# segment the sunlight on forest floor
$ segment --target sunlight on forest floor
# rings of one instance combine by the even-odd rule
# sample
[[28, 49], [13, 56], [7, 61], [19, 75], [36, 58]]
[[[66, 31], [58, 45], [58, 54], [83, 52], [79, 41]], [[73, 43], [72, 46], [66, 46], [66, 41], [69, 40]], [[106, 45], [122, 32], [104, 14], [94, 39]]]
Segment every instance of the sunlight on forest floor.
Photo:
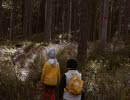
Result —
[[[44, 45], [46, 44], [40, 43], [22, 42], [20, 47], [15, 47], [15, 45], [9, 46], [1, 45], [0, 50], [0, 71], [3, 78], [5, 77], [5, 81], [4, 81], [0, 84], [4, 84], [10, 80], [14, 81], [18, 79], [17, 83], [13, 83], [18, 85], [16, 85], [16, 89], [24, 83], [26, 85], [22, 86], [23, 90], [19, 91], [15, 90], [13, 92], [17, 94], [15, 98], [23, 98], [22, 95], [24, 95], [28, 97], [32, 94], [31, 89], [35, 89], [35, 99], [36, 100], [36, 98], [41, 98], [41, 91], [39, 86], [38, 88], [38, 78], [40, 77], [43, 64], [47, 58], [46, 54], [49, 49], [55, 48], [57, 52], [57, 57], [61, 66], [61, 73], [65, 72], [66, 68], [65, 69], [65, 64], [67, 60], [68, 59], [72, 57], [72, 58], [76, 58], [77, 52], [77, 45], [72, 43], [54, 44]], [[89, 55], [87, 63], [83, 67], [81, 64], [80, 68], [79, 68], [83, 75], [83, 77], [85, 81], [85, 89], [86, 89], [89, 100], [94, 100], [94, 98], [98, 98], [98, 100], [110, 100], [110, 98], [123, 98], [117, 100], [128, 100], [129, 96], [128, 93], [130, 82], [129, 76], [130, 66], [130, 59], [126, 57], [126, 62], [124, 58], [125, 56], [118, 54], [113, 53], [109, 50], [107, 51], [107, 55], [105, 52], [101, 51], [102, 54], [105, 54], [104, 59], [101, 55], [99, 50], [93, 51], [96, 46], [90, 43], [89, 45], [88, 54]], [[11, 89], [6, 93], [2, 96], [6, 95], [9, 96], [8, 92], [13, 90]], [[26, 91], [27, 95], [23, 94], [20, 93], [24, 91]], [[12, 85], [11, 83], [7, 83], [9, 84], [5, 84], [8, 86]], [[122, 96], [118, 95], [123, 92]], [[124, 47], [120, 46], [120, 47], [122, 47], [117, 49], [121, 49]], [[125, 61], [121, 62], [122, 58]], [[3, 89], [1, 86], [1, 90], [4, 90], [4, 86]], [[28, 90], [26, 90], [26, 87], [28, 87]], [[2, 82], [3, 79], [1, 78], [0, 78]], [[21, 83], [18, 82], [21, 80]], [[8, 87], [9, 89], [12, 87]]]
[[[0, 62], [6, 61], [10, 61], [15, 63], [15, 65], [16, 73], [20, 73], [18, 74], [18, 78], [22, 80], [22, 81], [26, 81], [25, 80], [28, 75], [30, 69], [27, 67], [32, 64], [33, 64], [36, 58], [40, 55], [42, 57], [41, 61], [43, 60], [44, 62], [47, 58], [47, 56], [46, 55], [48, 51], [49, 50], [53, 48], [56, 49], [57, 53], [60, 51], [61, 51], [66, 47], [70, 45], [70, 44], [67, 43], [66, 45], [66, 43], [62, 44], [58, 45], [60, 44], [50, 44], [47, 46], [43, 46], [41, 42], [41, 44], [39, 43], [32, 44], [31, 42], [26, 42], [22, 44], [24, 45], [23, 46], [19, 48], [17, 48], [12, 45], [11, 47], [9, 46], [1, 46], [0, 53], [1, 54], [0, 58]], [[29, 49], [31, 50], [27, 52], [25, 52], [26, 47], [30, 46], [31, 45], [33, 46]], [[24, 65], [22, 64], [23, 62], [24, 64]]]

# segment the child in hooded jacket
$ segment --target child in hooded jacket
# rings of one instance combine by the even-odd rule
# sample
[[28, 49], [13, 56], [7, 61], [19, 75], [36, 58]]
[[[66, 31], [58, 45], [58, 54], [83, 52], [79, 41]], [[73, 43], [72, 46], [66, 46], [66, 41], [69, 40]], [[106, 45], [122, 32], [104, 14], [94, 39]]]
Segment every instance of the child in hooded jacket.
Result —
[[49, 51], [47, 55], [48, 57], [48, 61], [45, 62], [44, 66], [42, 71], [41, 82], [44, 86], [44, 92], [43, 96], [44, 100], [55, 100], [55, 93], [56, 95], [55, 89], [58, 84], [58, 83], [60, 79], [60, 67], [58, 62], [56, 58], [56, 54], [55, 49], [53, 49]]

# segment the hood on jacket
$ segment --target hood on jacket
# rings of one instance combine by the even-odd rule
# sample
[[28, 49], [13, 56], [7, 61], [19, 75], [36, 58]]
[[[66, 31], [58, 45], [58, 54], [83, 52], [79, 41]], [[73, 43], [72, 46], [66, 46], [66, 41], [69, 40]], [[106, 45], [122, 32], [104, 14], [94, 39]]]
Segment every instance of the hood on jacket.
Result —
[[52, 66], [56, 67], [58, 63], [57, 59], [49, 59], [48, 61]]

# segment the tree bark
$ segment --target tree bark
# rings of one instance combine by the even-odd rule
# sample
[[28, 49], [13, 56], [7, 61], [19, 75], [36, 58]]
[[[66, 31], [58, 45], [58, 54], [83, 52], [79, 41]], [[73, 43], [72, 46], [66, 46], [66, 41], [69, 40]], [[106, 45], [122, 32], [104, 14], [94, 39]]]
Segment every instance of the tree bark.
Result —
[[81, 11], [79, 12], [81, 12], [80, 21], [80, 31], [78, 45], [78, 54], [77, 58], [80, 63], [84, 64], [87, 57], [87, 35], [89, 30], [88, 29], [88, 7], [87, 9], [88, 5], [87, 7], [88, 3], [88, 0], [81, 0], [80, 7], [81, 7]]
[[118, 22], [118, 32], [119, 36], [121, 36], [121, 32], [122, 24], [121, 26], [122, 22], [122, 15], [123, 11], [122, 13], [123, 8], [122, 10], [122, 4], [121, 0], [119, 2], [120, 11], [119, 9]]
[[127, 40], [129, 40], [129, 36], [130, 36], [128, 33], [128, 26], [130, 23], [130, 0], [128, 0], [125, 2], [126, 8], [124, 11], [125, 15], [125, 19], [124, 17], [125, 21], [124, 19], [125, 24], [124, 28], [125, 27], [124, 31], [125, 33], [125, 40], [129, 41]]
[[110, 1], [109, 8], [109, 12], [108, 25], [108, 41], [111, 41], [112, 35], [111, 36], [112, 30], [112, 19], [113, 7], [113, 1]]
[[28, 31], [30, 37], [32, 34], [32, 8], [33, 10], [32, 5], [32, 0], [28, 0], [28, 22], [29, 20], [28, 25]]
[[41, 0], [40, 4], [39, 15], [37, 28], [37, 32], [40, 33], [45, 33], [45, 10], [46, 0]]
[[36, 25], [36, 33], [39, 33], [39, 24], [40, 16], [40, 12], [41, 2], [44, 0], [40, 0], [39, 3], [38, 8], [38, 12]]
[[[59, 7], [59, 0], [56, 0], [56, 28], [58, 27], [58, 19]], [[56, 30], [57, 30], [58, 29], [56, 29]]]
[[29, 37], [32, 33], [32, 0], [23, 0], [24, 4], [24, 10], [23, 23], [23, 31], [25, 35], [26, 38], [30, 38]]
[[103, 1], [103, 9], [101, 15], [103, 14], [104, 15], [100, 18], [102, 18], [101, 25], [102, 23], [101, 32], [101, 37], [100, 37], [102, 41], [106, 42], [107, 40], [107, 31], [108, 17], [108, 0], [103, 0], [102, 2], [101, 0], [101, 5], [102, 7], [102, 3]]
[[46, 0], [45, 14], [45, 40], [44, 38], [45, 42], [51, 42], [51, 30], [52, 16], [52, 0]]
[[1, 26], [3, 26], [2, 13], [2, 0], [0, 0], [0, 38], [3, 38], [3, 27]]
[[72, 18], [71, 20], [72, 12], [72, 0], [70, 0], [69, 7], [69, 14], [70, 12], [69, 16], [70, 14], [69, 19], [69, 23], [68, 36], [68, 40], [70, 43], [71, 35], [71, 25], [72, 23], [71, 22]]
[[70, 41], [71, 27], [71, 16], [72, 8], [71, 10], [72, 6], [72, 0], [66, 0], [66, 4], [65, 7], [66, 5], [65, 12], [65, 17], [66, 15], [65, 22], [65, 30], [67, 34], [67, 40]]
[[16, 33], [15, 29], [17, 16], [16, 16], [17, 2], [16, 0], [12, 0], [11, 14], [10, 19], [10, 39], [11, 41], [13, 37], [14, 39], [15, 34], [16, 36], [15, 31]]
[[56, 15], [57, 11], [57, 0], [52, 0], [52, 16], [51, 29], [51, 42], [54, 43], [56, 42], [56, 35], [57, 31], [56, 30], [56, 26], [57, 14]]
[[71, 21], [71, 32], [72, 38], [71, 36], [72, 41], [70, 42], [77, 42], [77, 37], [79, 30], [79, 16], [80, 10], [79, 12], [80, 2], [79, 4], [80, 0], [75, 0], [77, 1], [73, 0], [72, 1], [72, 8]]
[[27, 6], [28, 8], [27, 2], [28, 4], [27, 0], [23, 0], [23, 7], [24, 5], [23, 12], [23, 33], [26, 38], [28, 33], [28, 29], [27, 25], [28, 27], [28, 21], [27, 23], [28, 18], [27, 14], [28, 16]]
[[63, 6], [63, 10], [62, 21], [62, 34], [61, 41], [63, 44], [64, 38], [65, 26], [65, 10]]

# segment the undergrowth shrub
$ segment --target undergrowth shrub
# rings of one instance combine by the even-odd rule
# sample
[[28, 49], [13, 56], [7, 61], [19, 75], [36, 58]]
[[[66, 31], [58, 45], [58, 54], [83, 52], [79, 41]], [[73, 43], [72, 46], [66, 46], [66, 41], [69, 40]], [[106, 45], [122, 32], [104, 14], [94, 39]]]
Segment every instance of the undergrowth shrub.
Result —
[[[88, 58], [86, 64], [83, 66], [79, 66], [79, 70], [82, 72], [84, 80], [85, 80], [85, 85], [86, 93], [88, 100], [129, 100], [130, 98], [129, 93], [130, 87], [129, 89], [130, 84], [129, 79], [130, 79], [129, 74], [130, 76], [129, 70], [130, 72], [130, 47], [128, 46], [123, 48], [113, 49], [107, 48], [107, 44], [106, 46], [103, 45], [102, 44], [100, 48], [100, 43], [94, 43], [92, 48], [89, 49]], [[18, 79], [17, 75], [20, 75], [20, 73], [16, 73], [16, 69], [14, 65], [13, 66], [12, 61], [8, 60], [0, 62], [0, 100], [40, 100], [42, 96], [42, 92], [43, 92], [39, 85], [39, 82], [41, 75], [42, 68], [45, 61], [45, 58], [42, 51], [40, 54], [39, 47], [38, 47], [33, 44], [29, 43], [24, 43], [24, 45], [29, 45], [25, 47], [24, 46], [26, 54], [25, 52], [26, 59], [24, 59], [30, 62], [25, 66], [29, 69], [29, 71], [28, 76], [25, 81], [22, 81]], [[70, 58], [76, 58], [77, 56], [77, 46], [73, 44], [69, 44], [69, 45], [64, 47], [63, 49], [59, 49], [57, 56], [57, 58], [60, 64], [61, 70], [61, 74], [62, 76], [65, 71], [67, 71], [66, 65], [66, 61]], [[31, 54], [37, 55], [37, 57], [33, 60], [32, 61], [33, 56]]]
[[68, 46], [64, 47], [64, 49], [59, 50], [58, 55], [57, 53], [57, 58], [60, 64], [61, 72], [62, 75], [65, 71], [67, 71], [66, 63], [68, 59], [72, 58], [76, 58], [77, 56], [77, 46], [73, 44], [69, 44]]
[[[16, 57], [17, 60], [13, 60], [15, 59], [13, 58], [18, 55], [12, 54], [14, 55], [4, 51], [10, 50], [12, 50], [7, 48], [7, 50], [3, 51], [2, 49], [1, 53], [3, 53], [1, 58], [0, 59], [0, 100], [38, 100], [41, 98], [42, 92], [40, 88], [39, 83], [41, 75], [42, 67], [43, 67], [44, 57], [42, 53], [43, 47], [44, 46], [39, 47], [34, 44], [30, 43], [25, 45], [21, 49], [25, 50], [24, 51], [24, 54], [19, 54], [24, 56], [25, 57], [18, 56], [18, 60]], [[24, 80], [24, 76], [23, 76], [20, 71], [23, 69], [28, 70], [27, 74], [27, 78], [26, 76]]]
[[99, 45], [97, 46], [93, 46], [96, 48], [93, 48], [89, 54], [88, 60], [85, 67], [88, 67], [83, 69], [82, 72], [86, 78], [86, 80], [87, 82], [84, 83], [88, 83], [87, 86], [87, 94], [88, 100], [95, 100], [96, 97], [96, 100], [129, 100], [130, 98], [128, 91], [130, 90], [129, 86], [130, 84], [129, 80], [130, 62], [130, 56], [129, 58], [130, 52], [130, 48], [129, 46], [121, 48], [116, 49], [108, 49], [106, 44], [103, 48]]
[[1, 69], [0, 74], [0, 100], [31, 100], [32, 96], [31, 97], [32, 93], [31, 90], [33, 89], [31, 85], [29, 84], [31, 83], [22, 82], [22, 81], [18, 79], [17, 74], [14, 68], [15, 67], [10, 64], [11, 65], [7, 65], [8, 62], [3, 63], [5, 62], [2, 63], [0, 64], [1, 68], [0, 69]]
[[97, 62], [102, 61], [102, 64], [103, 62], [105, 66], [106, 65], [105, 67], [107, 71], [117, 71], [115, 70], [121, 67], [121, 66], [130, 62], [130, 46], [128, 47], [121, 48], [115, 51], [114, 51], [110, 49], [106, 49], [106, 47], [103, 48], [98, 45], [97, 47], [96, 45], [94, 49], [93, 47], [93, 49], [90, 53], [88, 59], [88, 61], [93, 60], [97, 60], [99, 61]]

